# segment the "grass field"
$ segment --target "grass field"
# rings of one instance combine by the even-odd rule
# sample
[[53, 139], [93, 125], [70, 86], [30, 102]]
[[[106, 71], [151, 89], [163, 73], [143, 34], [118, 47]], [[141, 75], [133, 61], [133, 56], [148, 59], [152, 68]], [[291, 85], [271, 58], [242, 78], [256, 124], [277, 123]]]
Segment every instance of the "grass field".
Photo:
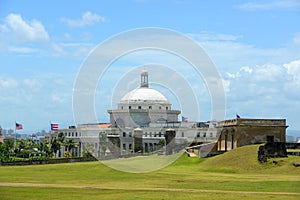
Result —
[[[9, 199], [86, 199], [204, 199], [300, 199], [300, 168], [293, 167], [292, 163], [296, 162], [300, 163], [300, 157], [290, 156], [287, 158], [275, 158], [278, 164], [274, 166], [272, 158], [267, 164], [258, 164], [256, 156], [258, 146], [245, 146], [215, 157], [203, 159], [186, 157], [186, 155], [182, 155], [178, 160], [169, 166], [158, 171], [147, 173], [128, 173], [114, 170], [98, 162], [73, 163], [49, 165], [22, 166], [0, 167], [0, 199], [4, 200]], [[124, 160], [129, 164], [134, 165], [139, 158], [131, 158]], [[158, 159], [156, 155], [147, 158], [147, 162], [154, 162]], [[121, 160], [116, 160], [117, 165]]]

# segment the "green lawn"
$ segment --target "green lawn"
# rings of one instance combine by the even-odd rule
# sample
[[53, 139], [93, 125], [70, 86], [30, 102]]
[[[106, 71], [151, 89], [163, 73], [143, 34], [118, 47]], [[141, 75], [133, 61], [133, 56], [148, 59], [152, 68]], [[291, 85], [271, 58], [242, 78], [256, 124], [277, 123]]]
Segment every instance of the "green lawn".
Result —
[[[264, 164], [259, 164], [256, 159], [256, 154], [258, 146], [246, 146], [215, 157], [203, 159], [186, 157], [186, 155], [181, 156], [178, 160], [169, 166], [157, 171], [148, 173], [128, 173], [115, 170], [99, 162], [72, 163], [49, 165], [21, 166], [0, 167], [0, 199], [20, 199], [24, 200], [29, 199], [201, 199], [279, 199], [300, 199], [300, 168], [293, 167], [292, 163], [296, 162], [300, 163], [300, 157], [291, 156], [287, 158], [275, 158]], [[120, 165], [125, 162], [128, 166], [136, 164], [138, 159], [146, 159], [144, 158], [132, 158], [113, 161]], [[158, 158], [157, 156], [150, 156], [147, 160], [142, 162], [155, 164]], [[277, 166], [272, 163], [273, 160], [278, 161]]]

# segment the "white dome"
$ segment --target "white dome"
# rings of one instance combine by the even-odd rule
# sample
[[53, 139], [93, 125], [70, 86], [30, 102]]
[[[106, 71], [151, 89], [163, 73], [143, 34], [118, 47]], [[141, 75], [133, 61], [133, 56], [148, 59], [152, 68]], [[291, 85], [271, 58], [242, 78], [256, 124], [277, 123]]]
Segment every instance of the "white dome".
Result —
[[166, 97], [156, 90], [149, 88], [145, 87], [141, 87], [133, 90], [128, 93], [121, 99], [120, 103], [139, 102], [148, 102], [155, 103], [153, 102], [165, 103], [169, 103], [166, 98]]

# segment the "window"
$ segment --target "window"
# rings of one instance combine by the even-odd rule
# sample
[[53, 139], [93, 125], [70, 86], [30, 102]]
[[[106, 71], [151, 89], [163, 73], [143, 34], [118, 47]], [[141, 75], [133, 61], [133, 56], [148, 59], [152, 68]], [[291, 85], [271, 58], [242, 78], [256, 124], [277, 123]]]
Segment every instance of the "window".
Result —
[[206, 132], [204, 132], [203, 135], [203, 137], [206, 137]]
[[75, 134], [76, 138], [78, 135], [77, 131]]
[[166, 107], [166, 110], [168, 110], [168, 107]]
[[210, 136], [211, 137], [213, 137], [213, 133], [211, 131]]
[[146, 131], [144, 135], [145, 135], [146, 138], [147, 136], [147, 132]]
[[126, 150], [126, 145], [127, 144], [123, 143], [123, 150]]
[[200, 136], [200, 132], [197, 133], [197, 138], [201, 137]]
[[163, 136], [162, 135], [160, 131], [159, 133], [159, 137]]
[[122, 111], [123, 110], [123, 106], [121, 106]]
[[129, 147], [129, 149], [132, 150], [132, 144], [130, 142]]
[[184, 132], [182, 132], [181, 135], [181, 137], [184, 137]]
[[129, 132], [129, 137], [132, 137], [132, 132]]
[[152, 106], [149, 106], [149, 109], [152, 109]]
[[129, 106], [129, 109], [131, 109], [131, 106]]
[[123, 132], [123, 137], [126, 137], [126, 132]]
[[150, 132], [150, 137], [152, 137], [152, 132]]
[[142, 107], [140, 106], [138, 106], [138, 109], [142, 109]]
[[154, 133], [154, 137], [157, 137], [157, 135], [155, 131]]
[[161, 110], [161, 106], [159, 106], [159, 110]]
[[72, 132], [72, 137], [74, 137], [74, 132]]

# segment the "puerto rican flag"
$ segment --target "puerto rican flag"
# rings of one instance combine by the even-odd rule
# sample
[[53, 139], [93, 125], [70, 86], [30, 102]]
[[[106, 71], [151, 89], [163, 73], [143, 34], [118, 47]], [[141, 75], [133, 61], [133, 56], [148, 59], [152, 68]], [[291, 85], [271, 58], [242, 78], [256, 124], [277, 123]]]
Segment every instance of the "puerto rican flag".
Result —
[[23, 129], [23, 125], [19, 123], [16, 123], [16, 130], [22, 130]]
[[57, 131], [58, 129], [58, 124], [56, 123], [51, 123], [51, 130], [53, 131]]

